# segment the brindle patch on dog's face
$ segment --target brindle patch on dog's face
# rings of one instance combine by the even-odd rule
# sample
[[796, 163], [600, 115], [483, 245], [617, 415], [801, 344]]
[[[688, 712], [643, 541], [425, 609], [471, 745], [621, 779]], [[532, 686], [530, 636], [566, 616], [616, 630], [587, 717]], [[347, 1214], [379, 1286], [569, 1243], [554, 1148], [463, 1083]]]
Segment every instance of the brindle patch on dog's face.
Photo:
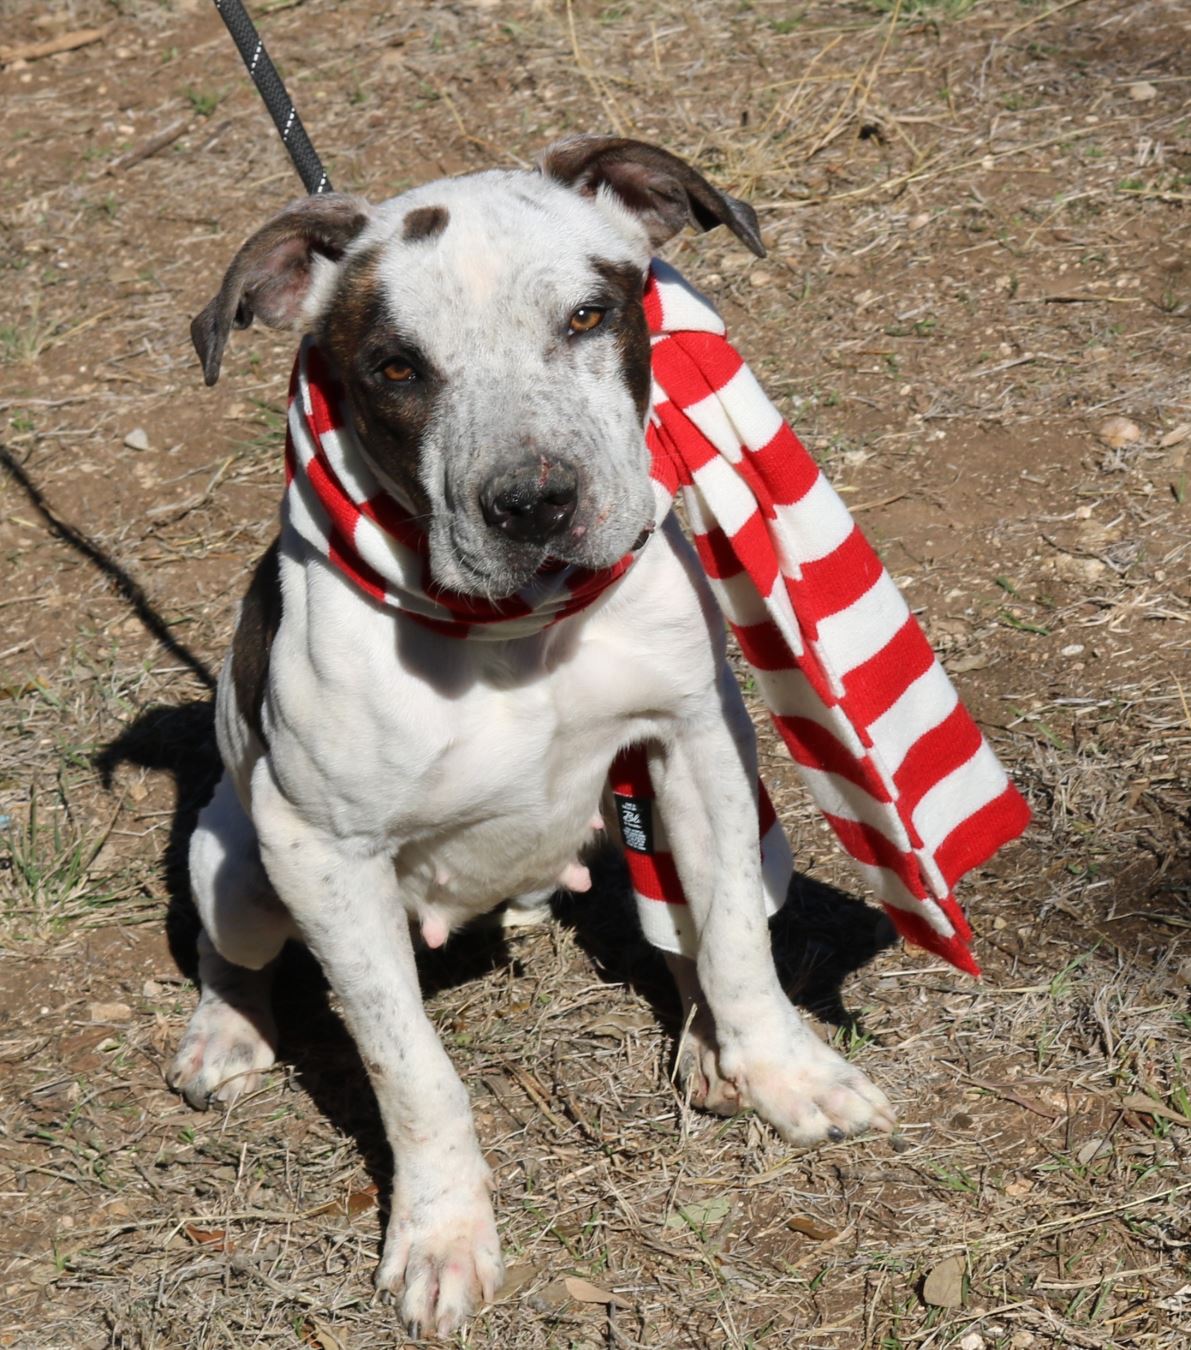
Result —
[[[381, 482], [405, 507], [422, 516], [431, 508], [419, 475], [422, 441], [433, 413], [437, 382], [435, 372], [410, 339], [401, 334], [389, 314], [379, 273], [379, 247], [354, 255], [343, 267], [333, 303], [325, 313], [315, 335], [320, 347], [329, 355], [345, 388], [347, 408], [355, 431]], [[414, 362], [417, 378], [406, 387], [385, 377], [385, 369], [396, 359]]]
[[[548, 556], [598, 569], [623, 557], [652, 520], [653, 502], [643, 430], [650, 392], [649, 340], [641, 299], [650, 248], [630, 218], [535, 174], [492, 172], [430, 185], [380, 207], [345, 259], [314, 331], [345, 384], [354, 427], [379, 478], [422, 520], [429, 533], [431, 574], [447, 588], [499, 598], [523, 586]], [[512, 540], [486, 524], [480, 508], [480, 488], [493, 473], [531, 458], [572, 465], [579, 479], [579, 502], [569, 527], [546, 546]], [[603, 312], [589, 331], [573, 331], [572, 318], [578, 310]]]

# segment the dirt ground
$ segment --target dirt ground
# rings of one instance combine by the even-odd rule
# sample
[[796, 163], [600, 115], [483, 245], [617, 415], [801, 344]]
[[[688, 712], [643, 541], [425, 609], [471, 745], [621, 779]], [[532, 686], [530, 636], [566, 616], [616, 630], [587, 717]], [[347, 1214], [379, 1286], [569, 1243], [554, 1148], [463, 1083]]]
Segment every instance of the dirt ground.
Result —
[[[669, 1082], [677, 1011], [658, 961], [631, 932], [615, 867], [593, 897], [559, 904], [558, 922], [510, 936], [465, 935], [424, 968], [430, 1009], [471, 1093], [492, 1166], [511, 1284], [461, 1339], [473, 1347], [1185, 1347], [1191, 1318], [1191, 1052], [1188, 833], [1191, 367], [1191, 5], [1185, 0], [877, 0], [825, 3], [269, 0], [252, 6], [337, 185], [379, 197], [439, 174], [526, 161], [561, 132], [611, 129], [662, 142], [756, 205], [771, 254], [759, 262], [718, 233], [678, 240], [667, 252], [724, 310], [736, 340], [868, 529], [1037, 816], [1029, 834], [963, 887], [986, 976], [979, 984], [896, 944], [809, 808], [783, 751], [767, 736], [762, 755], [803, 874], [774, 934], [790, 989], [898, 1105], [901, 1134], [793, 1152], [753, 1120], [692, 1114]], [[247, 571], [274, 531], [289, 340], [257, 329], [236, 340], [217, 389], [204, 390], [186, 329], [243, 237], [300, 190], [212, 7], [197, 0], [4, 0], [0, 33], [0, 801], [0, 1345], [80, 1350], [293, 1345], [349, 1350], [405, 1343], [394, 1312], [371, 1301], [391, 1169], [365, 1073], [309, 959], [293, 954], [282, 1001], [283, 1057], [263, 1088], [223, 1117], [190, 1112], [161, 1074], [193, 1006], [193, 925], [177, 860], [212, 779], [211, 690]], [[68, 53], [13, 60], [13, 49], [97, 27], [99, 38]]]

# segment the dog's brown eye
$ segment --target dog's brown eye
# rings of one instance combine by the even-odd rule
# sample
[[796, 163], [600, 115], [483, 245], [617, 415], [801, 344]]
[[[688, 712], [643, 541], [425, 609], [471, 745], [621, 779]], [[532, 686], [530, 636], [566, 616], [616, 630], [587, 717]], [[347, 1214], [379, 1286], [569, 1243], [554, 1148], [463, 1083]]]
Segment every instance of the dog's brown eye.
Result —
[[595, 306], [582, 306], [572, 313], [569, 322], [569, 329], [571, 333], [586, 333], [598, 327], [605, 317], [606, 310]]
[[412, 366], [399, 359], [393, 359], [382, 367], [382, 373], [385, 379], [391, 382], [408, 382], [416, 378], [416, 373]]

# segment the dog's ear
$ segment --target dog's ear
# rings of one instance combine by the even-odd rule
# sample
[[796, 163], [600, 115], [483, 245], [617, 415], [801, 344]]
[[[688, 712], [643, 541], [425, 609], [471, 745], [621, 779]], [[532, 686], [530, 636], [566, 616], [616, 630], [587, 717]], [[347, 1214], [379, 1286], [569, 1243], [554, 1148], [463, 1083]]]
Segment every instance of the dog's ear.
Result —
[[705, 231], [723, 223], [757, 256], [766, 256], [755, 212], [748, 204], [719, 191], [685, 161], [659, 147], [631, 139], [573, 135], [553, 143], [539, 156], [539, 169], [546, 175], [591, 197], [606, 185], [645, 227], [652, 248], [657, 248], [690, 223]]
[[190, 333], [203, 367], [206, 385], [213, 385], [219, 377], [223, 353], [231, 328], [248, 328], [256, 315], [271, 328], [297, 328], [319, 256], [337, 261], [370, 218], [370, 207], [364, 199], [338, 192], [306, 197], [283, 210], [244, 244], [229, 267], [219, 292], [191, 323]]

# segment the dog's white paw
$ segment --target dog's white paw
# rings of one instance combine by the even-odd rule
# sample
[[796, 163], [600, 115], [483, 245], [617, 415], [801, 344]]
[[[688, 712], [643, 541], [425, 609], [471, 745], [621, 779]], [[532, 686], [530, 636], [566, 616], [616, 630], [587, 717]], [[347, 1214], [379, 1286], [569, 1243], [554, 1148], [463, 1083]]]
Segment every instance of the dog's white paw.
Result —
[[276, 1036], [275, 1024], [267, 1005], [241, 1008], [228, 1003], [216, 993], [205, 990], [198, 1007], [193, 1015], [166, 1076], [170, 1086], [181, 1093], [191, 1106], [201, 1110], [216, 1105], [225, 1107], [258, 1086], [261, 1074], [274, 1064]]
[[896, 1123], [893, 1110], [884, 1093], [864, 1075], [800, 1024], [796, 1041], [785, 1053], [760, 1053], [739, 1058], [720, 1056], [720, 1074], [732, 1084], [744, 1105], [752, 1108], [789, 1143], [806, 1146], [828, 1140], [835, 1141], [870, 1128], [890, 1132]]
[[492, 1207], [484, 1185], [476, 1193], [455, 1199], [438, 1196], [434, 1204], [416, 1205], [400, 1213], [396, 1207], [387, 1232], [383, 1256], [376, 1275], [376, 1286], [382, 1297], [400, 1299], [401, 1314], [411, 1336], [448, 1336], [483, 1304], [494, 1301], [505, 1276]]

